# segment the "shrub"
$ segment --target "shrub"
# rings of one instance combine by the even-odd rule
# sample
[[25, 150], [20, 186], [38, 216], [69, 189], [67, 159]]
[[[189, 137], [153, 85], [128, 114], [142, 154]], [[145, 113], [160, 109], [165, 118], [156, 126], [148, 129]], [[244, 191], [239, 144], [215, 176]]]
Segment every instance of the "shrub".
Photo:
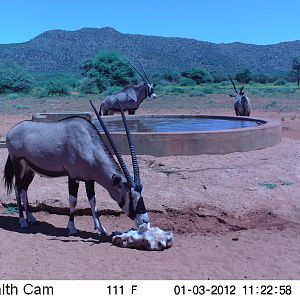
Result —
[[202, 89], [203, 93], [208, 94], [213, 94], [214, 92], [214, 91], [213, 87], [208, 86], [206, 87], [205, 87]]
[[6, 93], [11, 92], [15, 93], [22, 92], [28, 92], [32, 86], [33, 78], [32, 76], [19, 66], [14, 64], [1, 64], [0, 67], [0, 93]]
[[254, 82], [260, 83], [263, 84], [270, 83], [274, 80], [268, 75], [264, 74], [256, 74], [253, 78]]
[[94, 81], [97, 88], [100, 93], [106, 90], [110, 86], [123, 86], [127, 85], [131, 82], [136, 82], [135, 73], [134, 69], [121, 57], [115, 53], [111, 52], [100, 52], [95, 58], [87, 60], [81, 63], [79, 67], [81, 70], [82, 76]]
[[180, 78], [179, 83], [180, 86], [194, 86], [196, 85], [196, 81], [190, 78], [188, 78], [182, 77], [184, 78]]
[[162, 74], [160, 78], [165, 81], [172, 83], [178, 83], [180, 78], [179, 74], [171, 72], [166, 72]]
[[228, 79], [228, 75], [223, 73], [215, 72], [211, 72], [211, 75], [213, 79], [214, 84], [215, 83], [221, 83], [221, 82], [229, 80]]
[[36, 87], [34, 88], [33, 88], [31, 93], [33, 97], [40, 98], [47, 97], [49, 94], [47, 89], [42, 87]]
[[194, 80], [197, 84], [205, 83], [209, 83], [213, 81], [213, 79], [209, 73], [203, 69], [199, 68], [193, 68], [193, 69], [182, 72], [181, 75], [183, 77], [189, 78]]
[[81, 78], [77, 83], [77, 85], [76, 90], [81, 93], [84, 94], [89, 94], [96, 93], [97, 91], [96, 81], [94, 79], [85, 77], [83, 78]]
[[17, 93], [13, 93], [9, 94], [5, 96], [5, 100], [12, 100], [20, 97], [21, 96]]
[[49, 95], [57, 95], [61, 96], [64, 95], [68, 95], [70, 92], [70, 87], [63, 82], [62, 82], [58, 80], [51, 80], [46, 84], [45, 88], [47, 91]]
[[278, 85], [283, 85], [287, 84], [287, 81], [284, 79], [279, 79], [275, 81], [274, 84], [275, 85], [280, 86]]
[[239, 82], [245, 84], [249, 83], [252, 79], [252, 75], [249, 69], [244, 69], [240, 71], [235, 75], [235, 79]]

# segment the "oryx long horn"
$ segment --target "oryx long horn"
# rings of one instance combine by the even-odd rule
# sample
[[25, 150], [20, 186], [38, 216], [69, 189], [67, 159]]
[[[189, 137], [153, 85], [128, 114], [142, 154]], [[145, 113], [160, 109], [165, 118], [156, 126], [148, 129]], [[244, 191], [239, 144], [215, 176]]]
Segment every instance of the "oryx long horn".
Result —
[[233, 81], [230, 74], [228, 74], [232, 84], [236, 93], [237, 94], [238, 94], [237, 90]]
[[123, 109], [118, 99], [117, 98], [117, 102], [119, 106], [121, 113], [124, 125], [126, 132], [127, 137], [131, 155], [132, 161], [133, 170], [134, 174], [134, 181], [137, 185], [141, 185], [139, 173], [139, 168], [136, 153], [134, 145], [132, 139], [131, 133], [127, 123]]
[[242, 86], [239, 93], [240, 95], [242, 93], [244, 86]]
[[150, 85], [150, 81], [145, 70], [143, 66], [140, 62], [140, 61], [137, 60], [142, 69], [147, 80]]
[[127, 61], [131, 66], [141, 77], [145, 82], [149, 83], [147, 79], [138, 71], [136, 67], [134, 67], [132, 63], [128, 60], [126, 58]]
[[128, 183], [132, 186], [134, 186], [134, 182], [132, 177], [126, 164], [123, 159], [114, 142], [105, 124], [102, 119], [97, 110], [93, 104], [91, 100], [89, 100], [90, 103], [97, 117], [97, 118], [101, 125], [115, 154]]

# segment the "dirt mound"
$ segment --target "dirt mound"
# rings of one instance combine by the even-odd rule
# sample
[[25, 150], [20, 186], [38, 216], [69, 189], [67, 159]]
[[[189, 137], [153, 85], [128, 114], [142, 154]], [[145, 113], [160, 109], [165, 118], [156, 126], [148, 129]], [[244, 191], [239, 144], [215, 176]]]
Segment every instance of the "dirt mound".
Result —
[[196, 206], [198, 207], [188, 208], [182, 210], [172, 209], [166, 209], [166, 212], [151, 212], [151, 222], [164, 230], [172, 231], [177, 234], [219, 234], [232, 231], [236, 231], [252, 229], [263, 229], [268, 230], [272, 229], [283, 230], [289, 227], [300, 226], [300, 224], [294, 223], [284, 219], [280, 216], [268, 211], [253, 211], [240, 216], [229, 215], [228, 213], [217, 208], [210, 207], [206, 208], [202, 206]]

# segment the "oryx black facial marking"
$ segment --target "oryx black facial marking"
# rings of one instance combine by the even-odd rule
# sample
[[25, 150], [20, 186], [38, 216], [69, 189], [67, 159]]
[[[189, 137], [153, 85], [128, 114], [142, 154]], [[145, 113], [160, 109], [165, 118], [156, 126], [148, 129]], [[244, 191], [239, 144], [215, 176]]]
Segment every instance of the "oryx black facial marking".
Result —
[[155, 84], [152, 84], [149, 79], [146, 72], [141, 64], [140, 65], [144, 73], [144, 75], [134, 66], [129, 62], [136, 72], [140, 75], [144, 82], [138, 85], [129, 85], [122, 90], [118, 93], [105, 97], [100, 106], [99, 114], [107, 115], [111, 115], [115, 112], [120, 112], [119, 106], [116, 100], [118, 100], [124, 111], [128, 111], [128, 114], [133, 115], [145, 98], [150, 97], [155, 100], [156, 96], [154, 90]]
[[[27, 196], [27, 190], [34, 177], [35, 173], [51, 177], [68, 176], [70, 212], [68, 226], [69, 234], [76, 234], [77, 230], [74, 223], [79, 181], [85, 181], [86, 191], [91, 208], [95, 228], [102, 236], [107, 232], [100, 222], [97, 211], [94, 185], [95, 181], [107, 190], [114, 200], [118, 202], [126, 214], [134, 219], [137, 226], [150, 221], [149, 220], [146, 210], [136, 210], [143, 204], [138, 204], [142, 198], [142, 189], [138, 188], [140, 184], [137, 160], [134, 147], [122, 108], [120, 108], [125, 125], [133, 161], [134, 179], [131, 175], [126, 165], [116, 147], [107, 129], [103, 127], [119, 163], [115, 161], [112, 155], [103, 142], [99, 132], [92, 123], [83, 118], [73, 117], [55, 122], [44, 122], [24, 121], [18, 124], [7, 134], [6, 141], [9, 154], [4, 171], [4, 180], [8, 193], [14, 185], [19, 211], [19, 223], [22, 228], [28, 227], [28, 223], [36, 223], [36, 219], [31, 214]], [[22, 202], [26, 213], [27, 221], [24, 217]], [[101, 118], [92, 104], [101, 124]], [[132, 198], [130, 205], [129, 194]]]

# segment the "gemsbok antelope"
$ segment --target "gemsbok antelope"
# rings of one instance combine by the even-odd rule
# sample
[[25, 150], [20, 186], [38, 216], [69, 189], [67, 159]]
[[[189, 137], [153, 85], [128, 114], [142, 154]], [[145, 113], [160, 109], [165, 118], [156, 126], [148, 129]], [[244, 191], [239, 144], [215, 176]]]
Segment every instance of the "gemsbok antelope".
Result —
[[[27, 191], [36, 173], [50, 177], [68, 176], [70, 214], [67, 227], [70, 235], [76, 234], [77, 230], [75, 226], [74, 219], [79, 181], [85, 182], [86, 192], [91, 208], [95, 228], [101, 236], [108, 234], [100, 221], [97, 213], [94, 186], [95, 181], [104, 187], [118, 204], [125, 214], [135, 221], [136, 226], [149, 226], [149, 218], [143, 201], [143, 187], [140, 180], [138, 163], [135, 149], [122, 107], [118, 101], [126, 132], [131, 154], [134, 179], [131, 175], [129, 170], [103, 121], [91, 101], [90, 102], [115, 154], [119, 164], [114, 160], [113, 156], [104, 143], [97, 128], [90, 122], [83, 118], [77, 117], [71, 117], [55, 122], [44, 122], [24, 121], [13, 127], [7, 135], [6, 141], [9, 154], [7, 160], [4, 171], [4, 179], [6, 188], [9, 193], [14, 185], [19, 214], [19, 223], [22, 228], [27, 228], [29, 223], [33, 224], [37, 222], [30, 210], [27, 195]], [[26, 220], [23, 214], [22, 201], [26, 215]], [[15, 183], [12, 182], [15, 176]]]
[[251, 104], [250, 99], [246, 96], [244, 94], [244, 90], [243, 92], [244, 86], [242, 86], [239, 92], [238, 92], [232, 79], [230, 75], [228, 74], [235, 91], [236, 94], [230, 94], [229, 96], [235, 98], [234, 105], [236, 116], [250, 116], [251, 108]]
[[137, 110], [142, 102], [148, 97], [155, 99], [156, 95], [154, 91], [155, 84], [151, 83], [142, 65], [140, 65], [144, 73], [144, 77], [128, 60], [129, 63], [141, 77], [145, 81], [138, 85], [129, 85], [122, 90], [118, 93], [111, 95], [106, 96], [102, 102], [100, 106], [99, 115], [112, 115], [116, 112], [120, 112], [119, 106], [117, 100], [119, 101], [124, 111], [128, 111], [128, 115], [134, 115], [136, 110]]

